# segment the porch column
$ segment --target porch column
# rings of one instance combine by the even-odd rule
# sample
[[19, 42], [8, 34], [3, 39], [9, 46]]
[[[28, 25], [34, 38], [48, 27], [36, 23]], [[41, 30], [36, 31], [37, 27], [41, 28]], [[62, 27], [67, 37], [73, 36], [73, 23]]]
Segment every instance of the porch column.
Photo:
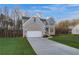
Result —
[[49, 31], [48, 35], [50, 36], [50, 24], [49, 27]]
[[55, 35], [55, 25], [53, 25], [53, 35]]

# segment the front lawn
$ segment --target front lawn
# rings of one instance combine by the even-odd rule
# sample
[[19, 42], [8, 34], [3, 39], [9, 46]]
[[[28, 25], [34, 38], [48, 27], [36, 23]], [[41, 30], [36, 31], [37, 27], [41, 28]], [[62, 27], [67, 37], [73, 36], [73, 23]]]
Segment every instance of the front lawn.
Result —
[[30, 45], [26, 38], [18, 37], [14, 37], [16, 38], [0, 38], [0, 55], [35, 55], [36, 54]]
[[55, 36], [51, 38], [48, 39], [53, 40], [67, 45], [70, 46], [74, 47], [79, 49], [79, 35], [58, 35], [60, 36]]

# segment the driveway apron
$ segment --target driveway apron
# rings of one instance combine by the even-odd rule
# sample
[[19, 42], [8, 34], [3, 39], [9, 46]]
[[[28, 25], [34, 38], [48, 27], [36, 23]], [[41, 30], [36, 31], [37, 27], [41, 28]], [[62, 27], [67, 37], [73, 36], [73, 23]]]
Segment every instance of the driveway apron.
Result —
[[48, 38], [35, 37], [28, 37], [28, 40], [32, 47], [38, 56], [39, 55], [79, 55], [79, 49], [73, 48], [69, 46], [67, 46], [57, 42], [46, 39]]

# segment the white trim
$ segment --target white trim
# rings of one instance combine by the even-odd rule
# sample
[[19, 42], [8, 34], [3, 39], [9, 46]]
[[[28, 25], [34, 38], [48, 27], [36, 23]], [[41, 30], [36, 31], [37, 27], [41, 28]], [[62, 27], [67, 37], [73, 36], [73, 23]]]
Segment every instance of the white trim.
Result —
[[[33, 17], [35, 17], [35, 16], [32, 16], [31, 18], [26, 21], [23, 25], [24, 27], [26, 23], [32, 20]], [[43, 22], [41, 21], [39, 17], [36, 16], [36, 17], [42, 24], [44, 26], [45, 26]]]
[[42, 31], [27, 31], [26, 36], [27, 37], [42, 37], [43, 36]]
[[30, 21], [33, 17], [32, 17], [26, 21], [23, 25], [24, 27], [26, 23]]

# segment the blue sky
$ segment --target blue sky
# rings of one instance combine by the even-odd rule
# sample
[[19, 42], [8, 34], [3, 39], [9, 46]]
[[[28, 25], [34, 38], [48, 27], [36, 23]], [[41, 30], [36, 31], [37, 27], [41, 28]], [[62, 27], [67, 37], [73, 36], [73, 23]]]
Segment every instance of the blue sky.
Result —
[[69, 19], [72, 19], [79, 18], [79, 4], [0, 4], [0, 8], [3, 8], [1, 7], [6, 6], [10, 9], [14, 8], [15, 6], [19, 6], [20, 9], [27, 12], [27, 14], [32, 15], [30, 16], [37, 14], [35, 13], [39, 13], [43, 16], [41, 17], [46, 17], [51, 16], [52, 17], [57, 21]]

